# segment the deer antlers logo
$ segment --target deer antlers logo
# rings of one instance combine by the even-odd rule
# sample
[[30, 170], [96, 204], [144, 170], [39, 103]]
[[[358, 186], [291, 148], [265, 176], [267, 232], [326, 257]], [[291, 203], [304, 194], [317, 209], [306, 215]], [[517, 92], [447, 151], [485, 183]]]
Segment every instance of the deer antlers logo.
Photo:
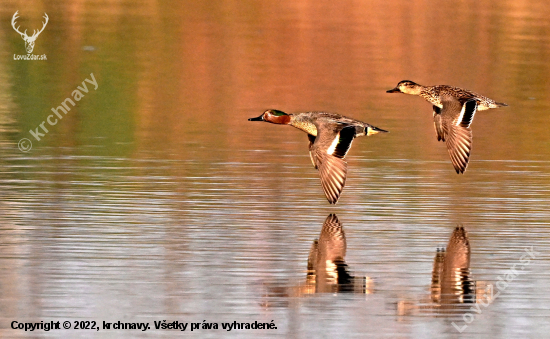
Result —
[[20, 34], [22, 38], [25, 42], [25, 47], [27, 51], [27, 53], [31, 54], [34, 48], [35, 42], [35, 41], [39, 34], [43, 31], [47, 24], [49, 19], [46, 13], [44, 14], [45, 22], [43, 22], [43, 26], [39, 31], [35, 30], [33, 35], [29, 37], [26, 33], [26, 29], [23, 33], [19, 31], [19, 25], [16, 29], [16, 21], [18, 17], [18, 11], [16, 11], [12, 18], [12, 26], [16, 32]]

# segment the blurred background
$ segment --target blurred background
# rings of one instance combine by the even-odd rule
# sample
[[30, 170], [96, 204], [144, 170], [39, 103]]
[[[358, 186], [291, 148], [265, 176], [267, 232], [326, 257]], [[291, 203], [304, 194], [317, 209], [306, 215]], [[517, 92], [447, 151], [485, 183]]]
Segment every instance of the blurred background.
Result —
[[[539, 254], [491, 305], [475, 316], [462, 335], [480, 337], [539, 337], [550, 331], [547, 288], [549, 281], [550, 160], [549, 110], [550, 106], [550, 4], [542, 0], [520, 1], [300, 1], [3, 1], [0, 10], [0, 201], [0, 333], [4, 338], [29, 335], [9, 328], [11, 321], [87, 320], [136, 322], [161, 320], [190, 322], [274, 321], [278, 328], [270, 331], [206, 331], [196, 335], [208, 337], [228, 336], [343, 337], [459, 337], [453, 321], [462, 328], [464, 309], [441, 315], [441, 302], [430, 297], [435, 250], [445, 246], [458, 223], [468, 231], [471, 250], [468, 278], [482, 286], [495, 283], [532, 246]], [[356, 140], [348, 156], [349, 177], [338, 205], [328, 205], [308, 155], [306, 134], [293, 128], [246, 121], [270, 107], [288, 112], [319, 111], [337, 112], [391, 131]], [[510, 106], [477, 113], [472, 126], [474, 139], [469, 168], [463, 176], [455, 173], [444, 144], [436, 141], [430, 104], [421, 98], [384, 92], [406, 78], [424, 85], [446, 84], [466, 88]], [[347, 236], [346, 262], [356, 277], [365, 277], [365, 293], [302, 293], [298, 286], [306, 281], [309, 250], [329, 214], [336, 213]], [[30, 135], [92, 73], [97, 81], [77, 104], [38, 142]], [[21, 31], [41, 28], [45, 12], [50, 20], [36, 40], [33, 55], [47, 55], [46, 61], [15, 60], [14, 55], [26, 55], [24, 42], [10, 24], [16, 10]], [[73, 331], [70, 336], [145, 337], [146, 332], [101, 330], [95, 333]], [[20, 152], [17, 144], [23, 137], [33, 141], [30, 152]], [[33, 332], [33, 336], [60, 336], [55, 332]], [[171, 332], [155, 331], [154, 336], [172, 336]]]

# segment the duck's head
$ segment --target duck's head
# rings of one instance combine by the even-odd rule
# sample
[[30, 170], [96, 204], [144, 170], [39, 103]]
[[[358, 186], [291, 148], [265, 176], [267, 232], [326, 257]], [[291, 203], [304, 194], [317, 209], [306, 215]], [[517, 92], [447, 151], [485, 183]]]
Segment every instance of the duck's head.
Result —
[[398, 83], [396, 87], [387, 91], [387, 93], [392, 93], [399, 92], [407, 94], [417, 95], [421, 93], [422, 86], [412, 81], [408, 80], [403, 80]]
[[288, 114], [279, 110], [270, 109], [268, 110], [267, 110], [258, 117], [253, 118], [249, 118], [248, 121], [264, 121], [276, 124], [289, 124], [291, 120], [291, 115]]

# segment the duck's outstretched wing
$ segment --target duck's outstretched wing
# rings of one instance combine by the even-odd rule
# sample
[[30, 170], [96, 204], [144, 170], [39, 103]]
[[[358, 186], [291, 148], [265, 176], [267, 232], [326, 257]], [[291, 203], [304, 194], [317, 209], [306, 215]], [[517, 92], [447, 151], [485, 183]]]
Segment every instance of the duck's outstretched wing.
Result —
[[339, 130], [318, 128], [318, 135], [314, 142], [310, 147], [310, 154], [315, 167], [318, 169], [323, 189], [329, 203], [334, 204], [337, 202], [345, 184], [347, 172], [347, 164], [344, 158], [351, 146], [355, 133], [355, 126], [345, 126]]
[[335, 204], [338, 200], [345, 184], [347, 172], [347, 164], [345, 160], [334, 156], [329, 155], [319, 150], [315, 150], [313, 154], [314, 160], [318, 169], [323, 189], [329, 203]]
[[457, 99], [450, 99], [442, 100], [443, 107], [441, 115], [443, 128], [446, 138], [446, 143], [449, 154], [454, 167], [457, 173], [463, 173], [468, 165], [472, 144], [472, 132], [469, 126], [477, 109], [477, 102], [474, 100], [470, 100], [461, 105]]

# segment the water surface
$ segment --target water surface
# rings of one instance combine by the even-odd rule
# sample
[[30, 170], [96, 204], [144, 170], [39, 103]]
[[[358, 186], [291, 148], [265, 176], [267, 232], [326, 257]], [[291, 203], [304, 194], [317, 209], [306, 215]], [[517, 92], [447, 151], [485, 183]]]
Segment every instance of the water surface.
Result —
[[[125, 337], [174, 336], [174, 332], [125, 330], [25, 332], [10, 329], [11, 322], [82, 320], [136, 322], [172, 321], [189, 322], [275, 322], [277, 330], [201, 330], [187, 335], [206, 337], [354, 337], [423, 338], [427, 337], [540, 338], [550, 331], [549, 267], [550, 142], [548, 133], [550, 5], [536, 0], [524, 3], [512, 1], [445, 3], [328, 2], [224, 1], [213, 3], [102, 2], [5, 4], [2, 8], [0, 79], [0, 269], [0, 329], [2, 337]], [[270, 107], [292, 112], [322, 110], [350, 115], [391, 132], [356, 140], [348, 156], [349, 172], [346, 186], [337, 206], [328, 205], [308, 156], [306, 134], [292, 128], [246, 121]], [[429, 104], [417, 97], [384, 93], [405, 78], [421, 83], [461, 86], [508, 103], [509, 107], [477, 113], [473, 125], [474, 143], [467, 173], [455, 175], [444, 144], [436, 142]], [[435, 285], [438, 249], [447, 248], [457, 224], [466, 228], [469, 248], [468, 264], [447, 265], [445, 272], [456, 272], [450, 283]], [[321, 245], [323, 224], [333, 214], [345, 235], [345, 251], [312, 270], [311, 250], [316, 238]], [[91, 90], [39, 142], [29, 134], [93, 72], [99, 88]], [[51, 20], [37, 40], [34, 54], [47, 54], [48, 61], [15, 61], [12, 54], [24, 54], [24, 42], [8, 23], [17, 9], [23, 27], [38, 27], [44, 11]], [[478, 312], [471, 311], [473, 301], [484, 302], [489, 286], [501, 293]], [[514, 268], [522, 267], [501, 292], [495, 288]], [[21, 152], [16, 145], [22, 137], [32, 140], [31, 152]], [[528, 265], [521, 261], [528, 248], [533, 255]], [[468, 290], [459, 294], [453, 282]]]

